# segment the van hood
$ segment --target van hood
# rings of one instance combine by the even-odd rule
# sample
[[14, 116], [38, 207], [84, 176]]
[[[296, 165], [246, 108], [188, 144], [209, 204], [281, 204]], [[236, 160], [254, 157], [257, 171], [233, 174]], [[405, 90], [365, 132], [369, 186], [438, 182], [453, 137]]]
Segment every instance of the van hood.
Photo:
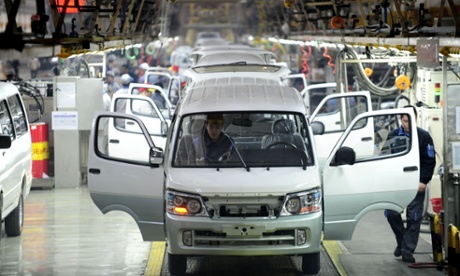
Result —
[[166, 188], [184, 192], [194, 193], [205, 196], [225, 195], [228, 196], [250, 196], [279, 195], [306, 190], [320, 186], [321, 180], [317, 167], [307, 167], [306, 171], [299, 167], [273, 167], [268, 170], [267, 168], [252, 168], [249, 172], [242, 168], [222, 168], [218, 170], [214, 168], [171, 168], [167, 174]]

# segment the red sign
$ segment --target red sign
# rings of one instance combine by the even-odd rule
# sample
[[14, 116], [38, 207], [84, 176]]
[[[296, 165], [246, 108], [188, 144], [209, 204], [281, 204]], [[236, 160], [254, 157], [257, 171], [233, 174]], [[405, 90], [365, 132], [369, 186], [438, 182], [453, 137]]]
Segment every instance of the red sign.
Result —
[[[66, 14], [71, 14], [78, 13], [78, 9], [75, 6], [75, 0], [69, 0], [68, 3], [66, 10]], [[56, 3], [58, 7], [58, 12], [61, 13], [63, 9], [64, 3], [65, 5], [66, 0], [56, 0]], [[80, 6], [84, 6], [84, 0], [78, 0], [79, 7]]]

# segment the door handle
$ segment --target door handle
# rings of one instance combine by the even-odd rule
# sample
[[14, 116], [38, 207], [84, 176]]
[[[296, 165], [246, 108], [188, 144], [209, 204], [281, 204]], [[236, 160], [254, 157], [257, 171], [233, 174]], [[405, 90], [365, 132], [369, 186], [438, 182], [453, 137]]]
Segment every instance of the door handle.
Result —
[[404, 172], [413, 171], [417, 171], [418, 169], [418, 167], [416, 166], [410, 166], [408, 167], [404, 167], [403, 170]]
[[130, 121], [129, 120], [126, 124], [130, 125], [134, 125], [134, 122]]
[[117, 139], [110, 139], [109, 142], [110, 143], [118, 144], [119, 142], [119, 140]]
[[371, 141], [372, 139], [372, 137], [365, 137], [361, 138], [361, 141]]
[[89, 173], [94, 174], [100, 174], [100, 169], [98, 169], [90, 168], [89, 171]]

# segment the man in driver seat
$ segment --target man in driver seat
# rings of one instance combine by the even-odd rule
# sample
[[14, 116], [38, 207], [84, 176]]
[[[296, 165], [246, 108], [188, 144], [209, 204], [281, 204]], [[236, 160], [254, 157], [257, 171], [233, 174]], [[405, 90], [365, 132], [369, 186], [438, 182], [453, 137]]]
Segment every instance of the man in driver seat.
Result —
[[194, 142], [196, 146], [202, 145], [203, 153], [201, 154], [206, 162], [218, 162], [223, 161], [228, 159], [231, 154], [233, 150], [233, 145], [229, 137], [225, 134], [222, 131], [224, 120], [223, 114], [208, 114], [205, 124], [205, 130], [201, 141], [201, 137], [195, 137]]

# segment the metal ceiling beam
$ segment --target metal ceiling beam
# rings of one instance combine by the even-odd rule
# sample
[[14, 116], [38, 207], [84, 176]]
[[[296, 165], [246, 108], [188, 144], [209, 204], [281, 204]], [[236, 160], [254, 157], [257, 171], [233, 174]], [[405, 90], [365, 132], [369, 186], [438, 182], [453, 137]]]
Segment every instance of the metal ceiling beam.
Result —
[[139, 7], [138, 13], [136, 17], [135, 23], [133, 27], [133, 31], [134, 33], [137, 29], [137, 28], [139, 21], [143, 8], [143, 7], [145, 0], [142, 0]]
[[[336, 35], [334, 36], [312, 35], [304, 35], [300, 36], [292, 36], [291, 39], [296, 40], [303, 41], [307, 40], [312, 41], [319, 41], [329, 43], [333, 43], [342, 44], [344, 43], [352, 45], [378, 45], [383, 47], [390, 46], [416, 46], [417, 44], [418, 37], [393, 38], [377, 37], [365, 37], [343, 36]], [[439, 37], [439, 47], [460, 47], [460, 39], [451, 37]]]
[[5, 0], [5, 4], [7, 13], [8, 21], [5, 31], [6, 34], [11, 34], [16, 33], [17, 29], [16, 18], [17, 13], [19, 9], [20, 4], [21, 0], [15, 0], [13, 3], [12, 0]]
[[64, 5], [62, 8], [62, 10], [60, 12], [59, 18], [56, 25], [55, 26], [55, 32], [57, 37], [59, 37], [61, 36], [62, 26], [64, 22], [64, 19], [66, 15], [67, 6], [68, 6], [70, 0], [65, 0]]
[[131, 1], [131, 2], [128, 9], [128, 14], [127, 12], [124, 24], [122, 31], [123, 34], [126, 34], [126, 30], [127, 31], [130, 24], [130, 20], [133, 8], [136, 1]]
[[96, 25], [96, 23], [98, 19], [100, 11], [100, 6], [101, 8], [102, 2], [104, 0], [96, 0], [95, 10], [93, 16], [92, 20], [91, 21], [90, 27], [89, 29], [85, 35], [86, 37], [90, 37], [94, 36], [92, 34]]
[[117, 3], [117, 5], [114, 13], [111, 17], [110, 19], [110, 23], [108, 31], [106, 35], [109, 37], [114, 35], [113, 32], [115, 24], [118, 19], [119, 11], [120, 13], [121, 6], [123, 2], [119, 0]]
[[451, 9], [452, 14], [455, 24], [455, 34], [457, 37], [460, 36], [460, 18], [455, 5], [453, 2], [453, 0], [447, 0]]

